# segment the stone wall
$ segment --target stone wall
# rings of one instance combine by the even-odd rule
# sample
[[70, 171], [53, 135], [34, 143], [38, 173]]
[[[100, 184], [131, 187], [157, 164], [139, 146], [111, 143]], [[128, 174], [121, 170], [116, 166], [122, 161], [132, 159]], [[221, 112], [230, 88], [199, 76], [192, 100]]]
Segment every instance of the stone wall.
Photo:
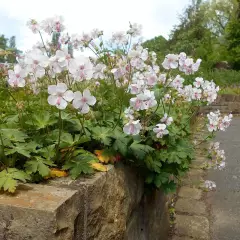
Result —
[[200, 112], [208, 113], [208, 112], [217, 110], [219, 109], [221, 113], [225, 113], [240, 114], [240, 96], [236, 95], [224, 94], [223, 95], [219, 95], [216, 101], [212, 105], [208, 106], [205, 107], [200, 110]]
[[167, 239], [168, 229], [168, 217], [167, 198], [162, 192], [158, 191], [148, 195], [144, 195], [144, 183], [142, 178], [131, 168], [119, 164], [115, 167], [109, 165], [109, 171], [105, 173], [97, 173], [91, 177], [85, 178], [81, 178], [75, 181], [68, 178], [61, 178], [42, 184], [23, 184], [14, 196], [5, 194], [0, 195], [0, 239], [3, 240], [115, 240], [163, 240]]

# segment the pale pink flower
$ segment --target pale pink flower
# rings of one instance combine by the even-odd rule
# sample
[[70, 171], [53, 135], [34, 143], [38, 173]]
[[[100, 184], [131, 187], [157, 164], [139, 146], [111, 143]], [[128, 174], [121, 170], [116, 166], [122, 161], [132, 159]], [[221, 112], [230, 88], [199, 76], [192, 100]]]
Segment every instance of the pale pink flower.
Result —
[[68, 65], [71, 58], [71, 56], [67, 53], [61, 50], [57, 50], [55, 56], [52, 56], [49, 60], [50, 64], [49, 64], [52, 69], [55, 73], [60, 73], [64, 70], [66, 70]]
[[72, 101], [74, 96], [73, 92], [71, 90], [67, 90], [67, 85], [64, 83], [59, 83], [56, 85], [52, 85], [48, 86], [48, 92], [50, 95], [48, 98], [48, 103], [53, 106], [55, 106], [59, 109], [62, 110], [66, 108], [67, 107], [67, 103]]
[[31, 19], [27, 22], [27, 26], [31, 29], [34, 34], [38, 33], [40, 29], [40, 27], [36, 20], [32, 19]]
[[77, 58], [73, 59], [70, 60], [69, 65], [69, 71], [76, 82], [77, 81], [89, 80], [92, 78], [93, 74], [93, 65], [87, 57], [83, 56], [78, 56]]
[[140, 125], [140, 120], [135, 120], [137, 121], [130, 120], [123, 128], [124, 133], [128, 134], [129, 135], [138, 135], [140, 131], [142, 128], [141, 123]]
[[167, 55], [166, 56], [164, 62], [162, 64], [163, 67], [168, 70], [171, 69], [176, 69], [178, 66], [178, 55], [173, 54], [169, 54]]
[[12, 87], [24, 87], [25, 85], [25, 79], [24, 79], [26, 76], [27, 75], [25, 70], [23, 69], [22, 68], [19, 64], [17, 64], [14, 66], [14, 70], [8, 70], [8, 77], [9, 75], [8, 84]]
[[95, 97], [91, 95], [90, 91], [87, 89], [86, 88], [83, 92], [83, 94], [79, 91], [78, 91], [74, 93], [74, 98], [73, 103], [72, 103], [74, 108], [79, 110], [79, 112], [85, 114], [89, 112], [90, 110], [89, 106], [93, 106], [96, 102], [96, 98]]
[[158, 138], [162, 138], [163, 136], [168, 134], [170, 132], [165, 128], [168, 127], [164, 124], [157, 124], [155, 128], [153, 128], [153, 130], [156, 134], [157, 139]]

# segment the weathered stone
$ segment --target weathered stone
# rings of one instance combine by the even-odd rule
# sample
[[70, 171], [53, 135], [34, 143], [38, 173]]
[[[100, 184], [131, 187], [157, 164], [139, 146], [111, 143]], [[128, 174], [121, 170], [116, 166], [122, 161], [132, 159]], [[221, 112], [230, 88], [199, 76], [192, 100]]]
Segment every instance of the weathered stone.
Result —
[[203, 181], [203, 177], [202, 177], [204, 172], [202, 171], [204, 170], [198, 169], [191, 169], [184, 177], [182, 180], [182, 185], [194, 186], [196, 187], [200, 186]]
[[168, 227], [168, 213], [166, 205], [166, 198], [162, 192], [157, 191], [150, 196], [144, 196], [144, 180], [134, 170], [129, 167], [120, 164], [115, 167], [110, 166], [108, 172], [102, 173], [97, 173], [89, 177], [83, 177], [75, 181], [68, 178], [61, 178], [49, 181], [47, 185], [38, 185], [34, 184], [24, 185], [26, 190], [19, 191], [16, 195], [12, 196], [4, 194], [0, 196], [0, 240], [7, 240], [81, 240], [131, 240], [135, 239], [146, 240], [165, 240], [167, 235]]
[[206, 206], [204, 202], [191, 199], [187, 199], [179, 198], [176, 203], [175, 208], [177, 212], [182, 212], [187, 213], [200, 215], [202, 214], [206, 214]]
[[51, 186], [28, 184], [13, 196], [4, 194], [0, 196], [0, 215], [1, 223], [0, 232], [3, 240], [23, 240], [28, 239], [41, 240], [54, 239], [58, 240], [65, 239], [72, 239], [74, 232], [74, 221], [80, 209], [81, 205], [78, 201], [80, 199], [77, 191], [68, 189], [57, 188]]
[[176, 220], [175, 231], [176, 235], [192, 237], [200, 240], [209, 240], [209, 222], [207, 218], [202, 216], [192, 216], [178, 215], [176, 216]]
[[202, 197], [202, 190], [195, 188], [191, 188], [186, 186], [182, 186], [179, 191], [178, 196], [179, 194], [179, 197], [185, 198], [189, 198], [193, 199], [198, 200]]
[[171, 239], [174, 240], [192, 240], [192, 238], [186, 237], [175, 236]]

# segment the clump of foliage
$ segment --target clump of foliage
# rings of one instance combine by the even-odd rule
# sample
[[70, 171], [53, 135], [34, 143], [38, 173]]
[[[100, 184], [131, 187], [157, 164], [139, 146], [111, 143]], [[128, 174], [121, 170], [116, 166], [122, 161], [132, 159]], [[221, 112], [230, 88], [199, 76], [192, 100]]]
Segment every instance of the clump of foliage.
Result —
[[[190, 139], [191, 134], [189, 122], [194, 115], [194, 109], [199, 106], [212, 103], [216, 98], [219, 89], [214, 82], [198, 77], [184, 80], [181, 75], [190, 76], [198, 71], [201, 60], [195, 61], [184, 53], [167, 55], [159, 68], [157, 61], [156, 53], [147, 51], [139, 43], [141, 26], [137, 24], [132, 24], [127, 32], [115, 32], [109, 42], [104, 42], [102, 38], [103, 32], [95, 29], [91, 33], [82, 35], [74, 34], [70, 36], [64, 33], [65, 28], [62, 17], [56, 17], [45, 20], [40, 24], [34, 20], [29, 20], [28, 25], [34, 33], [40, 34], [41, 43], [35, 46], [24, 55], [18, 58], [18, 63], [14, 65], [3, 66], [0, 79], [0, 101], [1, 105], [0, 132], [0, 188], [6, 191], [14, 192], [19, 181], [39, 182], [52, 176], [59, 175], [64, 176], [68, 174], [74, 179], [78, 178], [81, 174], [92, 174], [94, 170], [107, 171], [105, 164], [121, 161], [134, 167], [146, 179], [146, 183], [155, 188], [162, 188], [167, 192], [176, 189], [176, 178], [187, 170], [194, 155], [194, 147]], [[213, 126], [227, 123], [231, 120], [219, 117], [218, 122], [210, 120], [209, 131], [213, 132], [221, 128]], [[89, 49], [94, 53], [94, 57], [79, 56], [73, 57], [73, 50]], [[42, 30], [52, 37], [52, 42], [48, 43], [44, 42], [42, 36]]]

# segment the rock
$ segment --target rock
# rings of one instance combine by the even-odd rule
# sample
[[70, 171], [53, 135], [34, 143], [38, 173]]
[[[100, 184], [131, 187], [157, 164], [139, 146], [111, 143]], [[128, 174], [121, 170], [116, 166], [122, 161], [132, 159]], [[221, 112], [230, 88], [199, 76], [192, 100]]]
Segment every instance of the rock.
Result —
[[167, 199], [162, 192], [158, 191], [153, 192], [149, 196], [144, 195], [144, 180], [134, 170], [129, 167], [120, 164], [115, 167], [110, 166], [108, 172], [100, 173], [100, 172], [88, 177], [82, 177], [75, 181], [68, 178], [60, 178], [49, 181], [46, 185], [42, 184], [33, 184], [23, 185], [25, 190], [21, 189], [16, 195], [10, 195], [4, 194], [0, 195], [0, 240], [63, 240], [131, 240], [135, 239], [144, 240], [166, 240], [168, 229], [168, 211], [166, 203]]
[[180, 197], [184, 198], [188, 198], [198, 200], [202, 197], [202, 190], [195, 188], [191, 188], [186, 186], [182, 186], [184, 187], [181, 187], [179, 192], [178, 195]]
[[206, 214], [206, 206], [204, 202], [191, 199], [187, 199], [179, 198], [176, 203], [175, 208], [177, 212], [189, 213], [190, 214], [195, 214], [199, 215]]
[[199, 240], [209, 240], [209, 222], [207, 218], [202, 216], [192, 216], [178, 215], [176, 216], [176, 220], [175, 231], [176, 235], [185, 236], [195, 238]]

